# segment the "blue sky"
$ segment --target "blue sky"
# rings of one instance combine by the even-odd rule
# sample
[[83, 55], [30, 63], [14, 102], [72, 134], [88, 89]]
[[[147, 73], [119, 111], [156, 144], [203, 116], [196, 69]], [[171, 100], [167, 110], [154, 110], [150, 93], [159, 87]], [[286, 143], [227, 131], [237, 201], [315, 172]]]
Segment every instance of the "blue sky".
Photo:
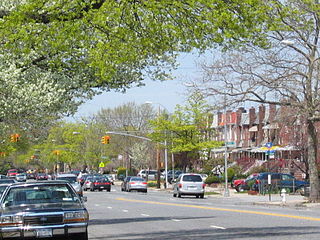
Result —
[[[163, 82], [146, 80], [145, 82], [146, 86], [128, 89], [126, 93], [110, 92], [106, 92], [93, 98], [92, 100], [88, 101], [79, 107], [78, 112], [74, 115], [75, 116], [67, 119], [73, 120], [77, 120], [81, 117], [85, 117], [93, 115], [103, 108], [113, 108], [128, 102], [134, 102], [138, 104], [142, 104], [148, 101], [161, 104], [164, 107], [170, 112], [172, 112], [177, 104], [184, 104], [187, 94], [186, 95], [187, 88], [182, 84], [194, 78], [200, 77], [199, 69], [196, 65], [196, 63], [205, 58], [194, 54], [182, 54], [177, 61], [181, 64], [174, 73], [175, 79], [173, 80]], [[156, 103], [154, 107], [157, 107]]]

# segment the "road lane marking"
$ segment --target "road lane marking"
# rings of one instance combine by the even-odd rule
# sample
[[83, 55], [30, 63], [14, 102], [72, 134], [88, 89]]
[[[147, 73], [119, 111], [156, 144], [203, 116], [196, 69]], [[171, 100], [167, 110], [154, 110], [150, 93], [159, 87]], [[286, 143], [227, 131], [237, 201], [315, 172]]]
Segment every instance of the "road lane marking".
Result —
[[128, 210], [124, 210], [126, 209], [122, 210], [124, 212], [128, 212]]
[[107, 207], [108, 209], [112, 209], [112, 207], [110, 206]]
[[95, 204], [96, 207], [99, 207], [101, 205], [99, 204]]
[[123, 201], [141, 203], [171, 206], [183, 207], [201, 209], [211, 210], [220, 211], [231, 212], [242, 213], [259, 215], [272, 216], [278, 217], [289, 218], [304, 220], [316, 221], [320, 221], [320, 218], [310, 217], [299, 216], [293, 215], [284, 214], [272, 213], [255, 211], [247, 210], [232, 209], [222, 208], [211, 207], [201, 206], [186, 204], [171, 203], [159, 202], [151, 201], [137, 200], [121, 198], [117, 198], [116, 200]]
[[141, 216], [149, 217], [151, 215], [145, 214], [141, 214]]
[[213, 228], [225, 230], [226, 228], [218, 226], [211, 225], [210, 227]]
[[179, 222], [182, 220], [176, 219], [172, 219], [172, 221]]

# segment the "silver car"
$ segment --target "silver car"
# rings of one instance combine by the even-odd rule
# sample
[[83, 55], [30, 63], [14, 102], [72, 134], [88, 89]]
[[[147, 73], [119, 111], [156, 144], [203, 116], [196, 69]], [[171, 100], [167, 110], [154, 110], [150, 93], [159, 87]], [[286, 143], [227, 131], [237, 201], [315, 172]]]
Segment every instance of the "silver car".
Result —
[[194, 195], [198, 198], [204, 198], [205, 187], [205, 183], [204, 183], [201, 175], [200, 174], [186, 173], [185, 174], [181, 174], [175, 182], [174, 180], [173, 191], [173, 197], [177, 197], [176, 196], [180, 197], [183, 195]]
[[147, 183], [144, 178], [138, 177], [131, 177], [129, 181], [127, 183], [127, 191], [130, 192], [133, 190], [139, 191], [147, 193]]
[[80, 184], [77, 180], [77, 176], [73, 174], [60, 174], [56, 176], [56, 180], [61, 180], [69, 182], [75, 190], [79, 195], [79, 196], [83, 196], [83, 193], [82, 188]]
[[20, 173], [15, 176], [15, 177], [18, 182], [26, 182], [27, 180], [27, 174], [25, 173]]

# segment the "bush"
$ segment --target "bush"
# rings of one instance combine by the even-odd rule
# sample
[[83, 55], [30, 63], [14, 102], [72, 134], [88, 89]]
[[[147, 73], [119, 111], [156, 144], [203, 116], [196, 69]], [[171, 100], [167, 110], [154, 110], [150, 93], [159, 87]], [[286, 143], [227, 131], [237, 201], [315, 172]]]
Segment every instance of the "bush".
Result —
[[212, 176], [208, 176], [205, 181], [206, 184], [219, 183], [223, 182], [222, 181], [222, 178], [218, 176], [214, 176], [210, 175]]
[[157, 181], [148, 181], [148, 187], [156, 187], [157, 185]]

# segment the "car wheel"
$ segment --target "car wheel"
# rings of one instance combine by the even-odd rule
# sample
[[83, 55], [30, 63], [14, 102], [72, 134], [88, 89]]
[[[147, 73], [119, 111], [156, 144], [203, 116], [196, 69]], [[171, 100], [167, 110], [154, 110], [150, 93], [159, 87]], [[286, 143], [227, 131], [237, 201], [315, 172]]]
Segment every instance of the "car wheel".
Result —
[[147, 193], [147, 189], [143, 191], [145, 192], [143, 193]]
[[104, 189], [99, 189], [99, 191], [102, 191]]
[[196, 195], [196, 198], [199, 198], [200, 196], [201, 195]]
[[178, 195], [174, 193], [173, 192], [173, 197], [176, 197]]
[[181, 193], [178, 193], [178, 198], [181, 198]]
[[83, 188], [84, 191], [87, 191], [87, 188]]
[[107, 189], [107, 192], [110, 192], [111, 190], [112, 189]]
[[94, 188], [91, 187], [90, 190], [92, 193], [94, 190]]
[[204, 194], [201, 194], [200, 197], [201, 198], [203, 199], [204, 198]]

